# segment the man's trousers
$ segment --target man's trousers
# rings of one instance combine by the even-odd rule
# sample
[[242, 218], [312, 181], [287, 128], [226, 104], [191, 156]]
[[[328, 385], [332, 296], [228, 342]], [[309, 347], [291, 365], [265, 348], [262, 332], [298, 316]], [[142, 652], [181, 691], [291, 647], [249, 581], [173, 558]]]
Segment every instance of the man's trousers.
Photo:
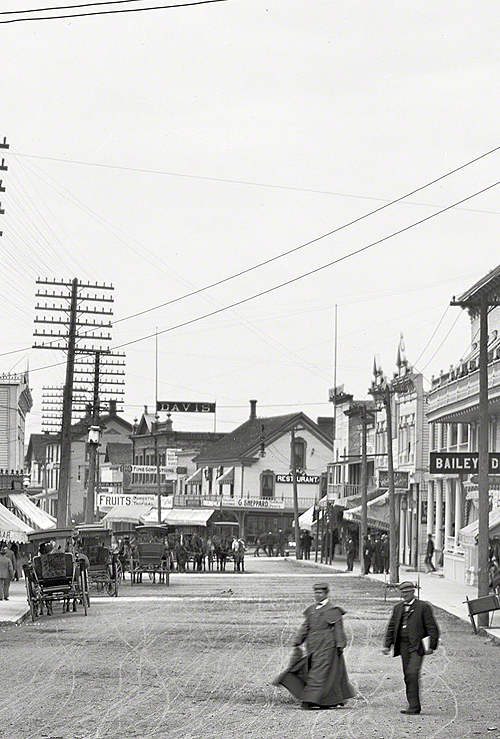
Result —
[[406, 640], [401, 640], [400, 647], [406, 690], [406, 694], [410, 710], [415, 711], [420, 711], [421, 707], [420, 703], [419, 688], [419, 682], [420, 672], [423, 660], [423, 656], [419, 655], [417, 651], [409, 651], [409, 642]]

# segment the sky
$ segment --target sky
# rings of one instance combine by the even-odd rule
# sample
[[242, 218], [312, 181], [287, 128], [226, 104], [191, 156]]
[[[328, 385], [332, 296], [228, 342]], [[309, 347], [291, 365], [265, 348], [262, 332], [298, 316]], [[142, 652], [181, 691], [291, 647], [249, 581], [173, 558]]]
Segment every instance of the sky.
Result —
[[[124, 416], [130, 421], [155, 402], [155, 336], [158, 330], [158, 399], [217, 402], [216, 430], [228, 431], [248, 418], [248, 399], [257, 398], [259, 416], [305, 411], [312, 419], [333, 414], [327, 393], [334, 381], [335, 311], [337, 316], [336, 380], [357, 398], [366, 398], [376, 353], [386, 374], [394, 371], [400, 332], [404, 337], [408, 359], [429, 380], [465, 355], [470, 344], [469, 319], [449, 301], [497, 265], [500, 216], [497, 151], [374, 215], [367, 214], [498, 147], [499, 17], [496, 3], [453, 2], [368, 2], [353, 0], [230, 0], [211, 4], [84, 17], [0, 24], [2, 54], [0, 140], [6, 135], [10, 148], [4, 155], [0, 256], [2, 267], [0, 373], [29, 368], [34, 405], [27, 424], [28, 433], [41, 430], [41, 387], [64, 382], [64, 353], [32, 349], [37, 276], [114, 283], [113, 344], [127, 354]], [[3, 11], [71, 5], [71, 0], [4, 0]], [[175, 414], [173, 428], [213, 430], [214, 417]], [[291, 250], [291, 254], [192, 296], [182, 297]], [[118, 5], [95, 6], [96, 10], [144, 8], [167, 3], [132, 0]], [[174, 303], [135, 317], [130, 316], [175, 299]], [[440, 215], [438, 211], [466, 198], [472, 198]], [[227, 306], [270, 290], [233, 308]]]

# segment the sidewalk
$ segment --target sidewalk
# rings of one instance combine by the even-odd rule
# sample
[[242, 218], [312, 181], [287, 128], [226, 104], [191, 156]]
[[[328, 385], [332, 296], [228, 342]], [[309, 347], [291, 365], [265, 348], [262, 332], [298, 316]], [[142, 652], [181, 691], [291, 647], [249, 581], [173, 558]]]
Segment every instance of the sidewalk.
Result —
[[[466, 622], [472, 630], [467, 607], [465, 603], [466, 595], [470, 599], [477, 599], [477, 587], [463, 584], [448, 580], [436, 573], [416, 572], [411, 568], [400, 564], [400, 581], [409, 580], [413, 582], [420, 581], [420, 598], [428, 601], [435, 606]], [[361, 575], [360, 563], [355, 561], [353, 572], [346, 572], [346, 559], [338, 555], [331, 566], [314, 561], [314, 555], [312, 551], [310, 560], [301, 560], [301, 564], [305, 566], [328, 568], [338, 571], [342, 571], [339, 576], [352, 576], [366, 577]], [[500, 643], [500, 610], [490, 614], [490, 621], [493, 614], [493, 627], [482, 630]], [[367, 577], [383, 584], [388, 575], [370, 573]], [[394, 600], [394, 594], [388, 592], [388, 600]], [[383, 598], [383, 591], [381, 587], [381, 595]]]
[[0, 601], [0, 625], [9, 624], [21, 624], [29, 614], [24, 577], [18, 582], [15, 581], [10, 584], [9, 601]]

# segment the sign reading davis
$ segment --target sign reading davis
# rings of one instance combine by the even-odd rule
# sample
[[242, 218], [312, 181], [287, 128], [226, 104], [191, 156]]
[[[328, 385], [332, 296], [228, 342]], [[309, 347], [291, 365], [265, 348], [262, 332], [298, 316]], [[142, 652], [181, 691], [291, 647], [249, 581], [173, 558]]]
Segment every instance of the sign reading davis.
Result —
[[[478, 452], [430, 452], [430, 461], [429, 470], [430, 474], [463, 473], [468, 474], [477, 473], [479, 470], [479, 457]], [[500, 473], [500, 453], [489, 452], [489, 474]]]
[[161, 411], [170, 412], [199, 413], [216, 413], [216, 403], [183, 401], [157, 401], [157, 412]]

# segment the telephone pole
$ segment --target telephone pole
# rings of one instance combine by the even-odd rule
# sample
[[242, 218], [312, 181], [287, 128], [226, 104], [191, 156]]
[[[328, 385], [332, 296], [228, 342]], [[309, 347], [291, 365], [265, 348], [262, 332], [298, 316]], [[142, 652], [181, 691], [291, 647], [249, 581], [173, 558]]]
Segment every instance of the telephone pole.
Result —
[[298, 497], [297, 470], [295, 440], [295, 426], [291, 431], [291, 450], [292, 472], [293, 497], [294, 513], [294, 528], [296, 547], [296, 559], [298, 560], [302, 559], [300, 536], [299, 516]]
[[[37, 290], [36, 297], [44, 299], [44, 303], [37, 303], [36, 309], [42, 312], [41, 317], [36, 315], [34, 336], [38, 339], [44, 339], [41, 343], [34, 342], [33, 348], [54, 349], [64, 350], [67, 354], [66, 373], [63, 394], [61, 428], [61, 451], [58, 492], [57, 521], [58, 527], [66, 527], [70, 522], [71, 516], [68, 502], [70, 494], [71, 442], [72, 405], [73, 401], [75, 358], [76, 354], [89, 352], [102, 348], [102, 342], [111, 341], [111, 334], [102, 331], [111, 327], [112, 308], [98, 307], [90, 308], [90, 303], [112, 303], [114, 298], [105, 296], [114, 289], [112, 285], [82, 283], [76, 277], [72, 280], [59, 280], [39, 279], [35, 283], [41, 287]], [[107, 316], [107, 321], [101, 320]], [[94, 317], [91, 322], [90, 315]]]
[[[0, 142], [0, 149], [7, 150], [11, 147], [7, 142], [6, 137], [4, 137], [3, 142]], [[9, 167], [5, 164], [5, 160], [2, 156], [0, 163], [0, 171], [7, 171]], [[0, 179], [0, 193], [5, 192], [5, 188], [2, 183], [2, 179]], [[0, 215], [4, 215], [5, 211], [2, 206], [0, 201]], [[0, 238], [3, 234], [3, 232], [0, 228]]]
[[96, 476], [96, 469], [99, 444], [99, 416], [100, 412], [99, 403], [99, 374], [100, 352], [96, 351], [94, 357], [94, 381], [92, 411], [92, 422], [91, 431], [96, 432], [94, 436], [91, 432], [89, 435], [89, 469], [85, 517], [85, 523], [94, 523]]

